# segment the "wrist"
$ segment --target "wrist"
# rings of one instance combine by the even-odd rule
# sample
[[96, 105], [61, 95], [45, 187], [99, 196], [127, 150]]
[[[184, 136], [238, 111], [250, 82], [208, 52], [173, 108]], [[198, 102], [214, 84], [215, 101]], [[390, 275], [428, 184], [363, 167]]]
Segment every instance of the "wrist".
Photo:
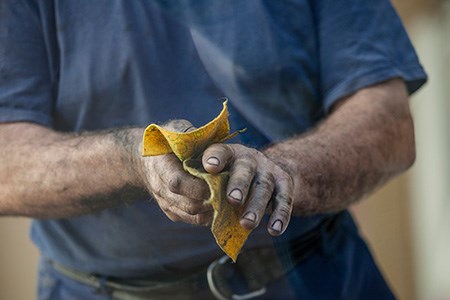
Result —
[[263, 149], [263, 154], [272, 161], [285, 172], [294, 180], [295, 180], [294, 175], [295, 177], [296, 171], [295, 162], [291, 159], [288, 153], [283, 149], [281, 144], [275, 144], [264, 150]]
[[142, 141], [143, 129], [139, 128], [132, 128], [128, 129], [119, 130], [113, 133], [114, 142], [119, 145], [124, 169], [124, 174], [128, 174], [127, 175], [125, 180], [128, 185], [139, 187], [144, 189], [146, 186], [144, 178], [143, 166], [142, 149]]
[[295, 145], [292, 145], [292, 141], [285, 143], [278, 143], [264, 150], [264, 154], [276, 164], [291, 177], [293, 184], [293, 215], [310, 215], [316, 213], [317, 202], [314, 197], [312, 197], [311, 193], [313, 186], [313, 182], [309, 181], [306, 176], [304, 176], [305, 169], [308, 169], [308, 163], [297, 154], [294, 155], [291, 150], [296, 149]]

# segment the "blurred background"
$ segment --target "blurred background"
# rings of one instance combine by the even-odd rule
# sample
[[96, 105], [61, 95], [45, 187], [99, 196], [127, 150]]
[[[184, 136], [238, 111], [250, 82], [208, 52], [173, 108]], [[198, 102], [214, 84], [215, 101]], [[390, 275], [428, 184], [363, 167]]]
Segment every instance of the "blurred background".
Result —
[[[402, 18], [423, 64], [429, 75], [429, 83], [411, 98], [411, 104], [416, 126], [417, 159], [413, 168], [405, 174], [395, 179], [369, 198], [352, 207], [362, 231], [390, 285], [400, 299], [450, 300], [450, 182], [450, 134], [450, 101], [446, 98], [450, 97], [450, 0], [394, 0], [393, 2]], [[29, 220], [22, 218], [0, 218], [0, 299], [35, 299], [36, 272], [38, 260], [38, 252], [28, 239]]]

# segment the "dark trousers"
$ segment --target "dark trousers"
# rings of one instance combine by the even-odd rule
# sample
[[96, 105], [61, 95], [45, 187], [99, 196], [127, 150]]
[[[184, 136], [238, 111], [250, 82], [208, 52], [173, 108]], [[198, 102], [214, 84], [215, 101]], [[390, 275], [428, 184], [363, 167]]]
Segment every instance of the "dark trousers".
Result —
[[[321, 247], [314, 253], [304, 260], [285, 276], [268, 285], [266, 293], [257, 299], [339, 299], [347, 300], [356, 299], [395, 299], [377, 267], [365, 243], [359, 235], [356, 227], [349, 213], [345, 212], [340, 225], [332, 236], [324, 236]], [[47, 260], [42, 259], [39, 267], [38, 300], [47, 300], [56, 299], [60, 300], [73, 299], [99, 300], [116, 299], [115, 294], [111, 291], [101, 287], [93, 287], [69, 278], [55, 270]], [[181, 287], [174, 286], [168, 294], [166, 289], [162, 293], [155, 284], [155, 288], [143, 287], [143, 299], [214, 299], [208, 288], [205, 275], [205, 282], [199, 282], [196, 289], [188, 292]], [[119, 299], [140, 299], [138, 298], [124, 298]], [[289, 264], [289, 260], [283, 263]]]

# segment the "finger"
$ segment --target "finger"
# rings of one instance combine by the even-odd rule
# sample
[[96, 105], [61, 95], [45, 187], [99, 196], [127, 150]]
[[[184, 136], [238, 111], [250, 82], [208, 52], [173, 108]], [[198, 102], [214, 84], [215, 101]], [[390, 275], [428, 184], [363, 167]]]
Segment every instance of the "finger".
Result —
[[230, 176], [227, 187], [227, 197], [229, 202], [234, 205], [243, 205], [248, 195], [249, 189], [253, 180], [255, 176], [257, 167], [257, 163], [254, 157], [250, 156], [246, 156], [237, 158], [233, 163], [230, 170]]
[[159, 194], [158, 195], [154, 195], [154, 199], [155, 199], [159, 207], [170, 220], [174, 222], [178, 222], [181, 220], [176, 213], [175, 213], [170, 209], [172, 205], [167, 201], [166, 201], [165, 197]]
[[275, 186], [274, 178], [272, 173], [261, 173], [256, 176], [251, 188], [251, 192], [246, 202], [246, 206], [243, 214], [240, 221], [241, 226], [246, 229], [251, 230], [257, 227], [265, 213], [267, 205], [271, 199]]
[[173, 120], [169, 121], [162, 125], [163, 128], [176, 132], [187, 132], [192, 131], [196, 129], [190, 121], [183, 119], [176, 119], [178, 120]]
[[181, 222], [181, 218], [178, 215], [171, 211], [170, 210], [162, 209], [162, 210], [169, 219], [173, 222]]
[[169, 154], [161, 158], [161, 162], [157, 165], [156, 171], [159, 175], [160, 179], [170, 192], [180, 195], [182, 195], [194, 200], [203, 202], [204, 200], [208, 199], [210, 195], [209, 188], [205, 181], [202, 180], [191, 175], [184, 170], [181, 163], [175, 155]]
[[270, 218], [268, 226], [268, 231], [271, 235], [276, 236], [280, 235], [284, 232], [287, 227], [291, 217], [293, 206], [293, 185], [291, 177], [287, 177], [277, 181], [275, 189], [275, 194], [273, 198], [273, 211]]
[[204, 226], [208, 226], [212, 223], [213, 215], [213, 211], [209, 211], [202, 213], [194, 215], [190, 215], [176, 207], [172, 207], [169, 209], [163, 209], [162, 207], [163, 212], [167, 215], [169, 219], [175, 222], [182, 222], [190, 224]]
[[197, 215], [197, 219], [195, 221], [196, 223], [194, 224], [197, 224], [201, 226], [207, 226], [207, 227], [211, 226], [213, 219], [214, 214], [214, 210], [213, 210], [200, 214]]
[[203, 202], [194, 201], [191, 199], [182, 196], [176, 201], [172, 202], [177, 204], [174, 206], [186, 213], [193, 216], [198, 214], [202, 214], [213, 211], [213, 209], [211, 205], [204, 205]]
[[203, 201], [199, 201], [191, 199], [181, 195], [176, 194], [166, 190], [159, 196], [158, 195], [160, 206], [166, 208], [166, 210], [170, 210], [173, 208], [177, 208], [177, 210], [181, 210], [187, 214], [192, 215], [201, 214], [213, 211], [213, 207], [210, 205], [205, 205]]
[[189, 174], [183, 170], [178, 172], [173, 172], [171, 176], [168, 179], [167, 185], [169, 190], [173, 193], [184, 196], [193, 200], [202, 202], [208, 199], [210, 195], [209, 188], [207, 184], [204, 180], [197, 178]]
[[223, 144], [213, 144], [204, 151], [202, 158], [202, 163], [204, 168], [207, 172], [212, 174], [216, 174], [222, 171], [225, 167], [232, 159], [234, 155], [233, 149], [229, 145]]

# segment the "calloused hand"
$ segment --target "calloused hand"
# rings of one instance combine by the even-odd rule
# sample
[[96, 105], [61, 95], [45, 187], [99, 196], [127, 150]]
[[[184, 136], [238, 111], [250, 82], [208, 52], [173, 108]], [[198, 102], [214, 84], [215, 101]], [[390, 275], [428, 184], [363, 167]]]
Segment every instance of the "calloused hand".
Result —
[[244, 228], [253, 229], [258, 226], [262, 218], [267, 210], [271, 215], [268, 227], [268, 231], [272, 236], [277, 236], [283, 233], [287, 227], [291, 216], [293, 205], [293, 182], [292, 177], [273, 161], [258, 150], [238, 144], [214, 144], [207, 148], [203, 154], [202, 160], [203, 166], [208, 173], [216, 174], [225, 170], [229, 170], [230, 176], [227, 188], [228, 201], [233, 205], [241, 206], [245, 207], [240, 223]]

